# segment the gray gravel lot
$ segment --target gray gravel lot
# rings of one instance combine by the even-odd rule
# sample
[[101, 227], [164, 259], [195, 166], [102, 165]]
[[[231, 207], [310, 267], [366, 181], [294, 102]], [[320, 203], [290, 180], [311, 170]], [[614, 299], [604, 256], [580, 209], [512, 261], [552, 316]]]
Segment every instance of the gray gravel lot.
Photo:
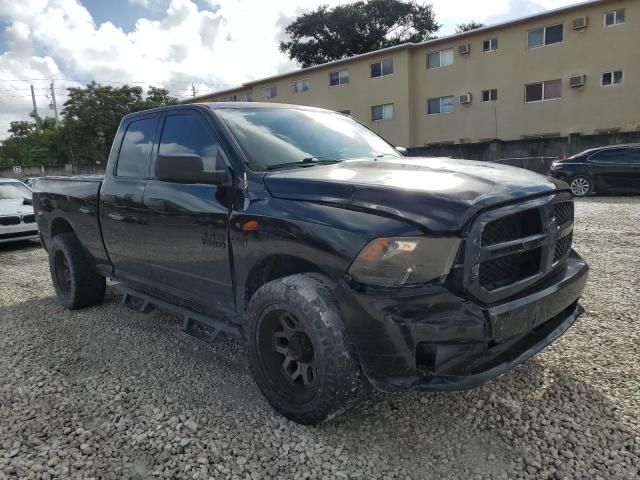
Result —
[[263, 399], [249, 375], [242, 345], [230, 338], [207, 348], [178, 332], [178, 318], [157, 312], [145, 316], [133, 313], [108, 298], [103, 306], [69, 313], [57, 305], [50, 282], [45, 252], [35, 245], [0, 246], [0, 479], [9, 478], [438, 478], [558, 478], [639, 478], [640, 462], [640, 198], [596, 198], [577, 202], [576, 247], [593, 268], [583, 303], [588, 312], [559, 342], [510, 374], [471, 392], [422, 395], [380, 395], [333, 423], [313, 428], [297, 425], [275, 414]]

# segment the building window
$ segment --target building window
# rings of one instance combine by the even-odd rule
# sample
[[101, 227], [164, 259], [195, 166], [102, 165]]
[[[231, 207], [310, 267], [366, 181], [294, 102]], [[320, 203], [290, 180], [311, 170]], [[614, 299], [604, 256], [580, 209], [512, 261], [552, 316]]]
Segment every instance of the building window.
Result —
[[242, 102], [251, 102], [252, 100], [252, 95], [249, 93], [244, 93], [246, 94], [241, 94], [239, 97], [239, 101]]
[[620, 71], [615, 71], [602, 73], [602, 77], [601, 84], [603, 86], [622, 85], [624, 81], [624, 75], [623, 71], [619, 70]]
[[604, 15], [604, 22], [605, 26], [610, 27], [608, 26], [613, 26], [625, 23], [625, 9], [621, 9], [613, 11], [607, 12]]
[[558, 25], [550, 26], [534, 30], [530, 30], [528, 33], [528, 48], [531, 49], [563, 42], [563, 23]]
[[427, 104], [427, 111], [429, 115], [444, 113], [450, 113], [454, 111], [454, 96], [446, 96], [443, 97], [428, 99]]
[[551, 80], [553, 81], [548, 81], [529, 84], [525, 86], [525, 102], [527, 103], [558, 99], [561, 98], [562, 80]]
[[266, 87], [262, 87], [262, 94], [264, 99], [266, 100], [274, 98], [277, 96], [277, 87], [275, 86], [270, 86]]
[[373, 63], [370, 66], [370, 73], [372, 78], [384, 76], [388, 75], [393, 74], [393, 63], [392, 59], [386, 59], [379, 62]]
[[301, 80], [297, 80], [293, 82], [294, 94], [300, 94], [309, 90], [310, 88], [309, 80], [307, 79], [303, 79]]
[[332, 72], [329, 75], [329, 86], [336, 86], [350, 83], [349, 71], [345, 69], [340, 71]]
[[434, 52], [427, 55], [427, 69], [431, 69], [445, 67], [453, 64], [454, 60], [454, 53], [453, 49], [449, 49], [441, 51]]
[[483, 103], [488, 102], [493, 102], [497, 101], [498, 97], [498, 93], [497, 89], [490, 89], [488, 90], [483, 90], [482, 93], [482, 101]]
[[483, 41], [482, 48], [482, 52], [484, 53], [489, 52], [496, 51], [498, 47], [498, 39], [496, 38], [491, 38], [493, 39], [488, 39]]
[[372, 121], [376, 121], [387, 120], [392, 119], [394, 115], [394, 104], [392, 103], [387, 104], [372, 106], [371, 109]]

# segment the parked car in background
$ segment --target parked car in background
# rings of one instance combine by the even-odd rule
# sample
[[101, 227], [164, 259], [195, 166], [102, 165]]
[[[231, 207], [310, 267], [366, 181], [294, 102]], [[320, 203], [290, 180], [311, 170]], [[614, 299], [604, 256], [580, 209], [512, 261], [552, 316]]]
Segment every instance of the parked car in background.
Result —
[[4, 179], [0, 178], [0, 243], [5, 243], [9, 242], [39, 238], [38, 229], [32, 205], [32, 193], [30, 188], [20, 181], [12, 179]]
[[25, 184], [31, 188], [33, 188], [34, 184], [38, 177], [27, 177], [24, 181]]
[[574, 195], [578, 197], [582, 197], [595, 193], [603, 194], [608, 193], [633, 193], [640, 194], [640, 144], [627, 144], [590, 149], [564, 160], [553, 162], [551, 169], [551, 176], [565, 181], [569, 184]]

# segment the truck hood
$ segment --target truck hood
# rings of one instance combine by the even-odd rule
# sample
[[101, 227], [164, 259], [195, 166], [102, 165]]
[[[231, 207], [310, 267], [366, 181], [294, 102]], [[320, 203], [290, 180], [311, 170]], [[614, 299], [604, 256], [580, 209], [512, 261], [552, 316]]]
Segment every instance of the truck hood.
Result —
[[271, 195], [277, 198], [328, 203], [356, 209], [361, 209], [404, 219], [424, 227], [433, 232], [445, 232], [460, 231], [467, 221], [481, 210], [527, 197], [556, 192], [567, 187], [562, 182], [519, 168], [486, 162], [440, 158], [403, 157], [397, 159], [387, 158], [374, 160], [366, 159], [349, 160], [330, 165], [323, 165], [272, 172], [265, 175], [264, 180]]
[[24, 199], [0, 199], [0, 216], [32, 214], [34, 210], [32, 206], [23, 204]]

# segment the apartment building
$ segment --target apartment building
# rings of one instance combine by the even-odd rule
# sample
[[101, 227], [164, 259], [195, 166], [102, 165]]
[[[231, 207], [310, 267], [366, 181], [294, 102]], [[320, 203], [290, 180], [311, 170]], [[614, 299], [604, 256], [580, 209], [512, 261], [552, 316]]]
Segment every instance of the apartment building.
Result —
[[239, 87], [196, 97], [189, 101], [258, 101], [312, 105], [350, 114], [395, 144], [411, 147], [445, 144], [486, 142], [494, 139], [511, 140], [640, 130], [640, 0], [595, 0], [464, 33], [415, 44], [406, 44], [246, 83]]

